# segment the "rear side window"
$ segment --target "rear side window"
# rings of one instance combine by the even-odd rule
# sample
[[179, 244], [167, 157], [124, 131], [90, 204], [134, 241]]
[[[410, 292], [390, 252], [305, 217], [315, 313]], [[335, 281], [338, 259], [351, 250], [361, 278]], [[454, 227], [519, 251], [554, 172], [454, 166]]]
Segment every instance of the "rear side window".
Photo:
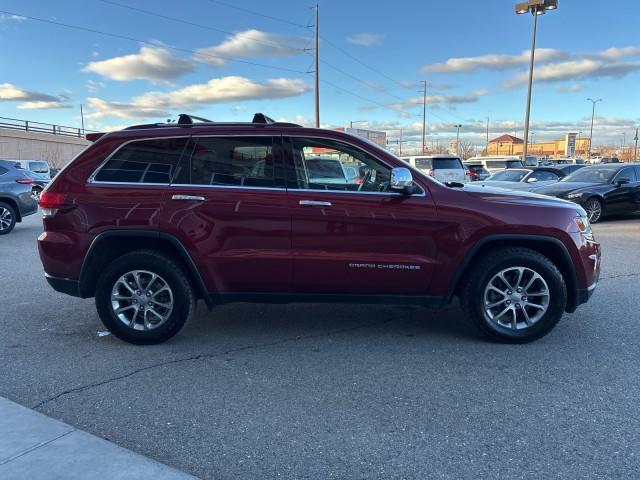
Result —
[[460, 159], [456, 158], [433, 158], [433, 169], [463, 169]]
[[115, 152], [95, 176], [93, 180], [101, 182], [169, 184], [176, 170], [178, 164], [188, 142], [188, 138], [179, 138], [157, 139], [135, 141], [127, 144]]
[[220, 185], [258, 187], [273, 187], [282, 186], [283, 182], [277, 182], [276, 177], [280, 178], [284, 175], [275, 175], [279, 170], [278, 155], [275, 155], [272, 136], [262, 137], [206, 137], [194, 138], [195, 142], [191, 156], [186, 165], [181, 165], [179, 174], [173, 183], [200, 185]]
[[7, 173], [8, 171], [8, 169], [4, 167], [0, 166], [0, 175], [3, 175]]
[[427, 170], [432, 168], [432, 163], [431, 159], [423, 158], [416, 158], [415, 160], [415, 164], [416, 168], [421, 169]]

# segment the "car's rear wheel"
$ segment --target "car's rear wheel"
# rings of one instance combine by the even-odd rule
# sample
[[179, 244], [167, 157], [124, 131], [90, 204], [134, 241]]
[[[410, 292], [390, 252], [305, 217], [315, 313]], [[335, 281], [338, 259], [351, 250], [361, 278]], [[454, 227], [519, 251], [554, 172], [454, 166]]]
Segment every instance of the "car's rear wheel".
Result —
[[143, 250], [126, 254], [113, 261], [100, 276], [97, 284], [95, 301], [99, 315], [107, 329], [120, 339], [135, 344], [156, 344], [166, 341], [178, 333], [192, 316], [196, 302], [193, 290], [183, 269], [171, 258], [155, 251]]
[[9, 204], [4, 202], [0, 202], [0, 235], [7, 234], [11, 232], [15, 226], [17, 219], [15, 209]]
[[491, 251], [473, 266], [461, 289], [461, 303], [466, 315], [470, 318], [480, 331], [492, 339], [507, 343], [526, 343], [542, 337], [553, 329], [564, 313], [567, 300], [567, 288], [562, 274], [558, 269], [547, 257], [535, 251], [524, 248], [510, 248]]
[[587, 200], [584, 206], [586, 212], [588, 216], [590, 223], [595, 223], [599, 221], [603, 216], [604, 208], [602, 201], [595, 197], [592, 197]]

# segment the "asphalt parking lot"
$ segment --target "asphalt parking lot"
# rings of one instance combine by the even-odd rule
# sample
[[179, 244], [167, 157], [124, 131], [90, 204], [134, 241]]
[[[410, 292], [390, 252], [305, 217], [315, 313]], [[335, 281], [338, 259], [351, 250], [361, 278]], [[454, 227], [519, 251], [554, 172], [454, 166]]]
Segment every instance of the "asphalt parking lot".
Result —
[[201, 305], [194, 321], [178, 337], [163, 346], [139, 347], [126, 344], [103, 332], [93, 302], [57, 294], [45, 282], [34, 242], [42, 229], [39, 216], [31, 216], [0, 240], [0, 395], [167, 464], [204, 478], [226, 479], [245, 478], [636, 478], [640, 467], [640, 328], [640, 217], [604, 221], [593, 228], [604, 252], [602, 279], [593, 299], [572, 315], [567, 315], [550, 335], [531, 345], [509, 346], [484, 342], [464, 319], [457, 305], [436, 313], [419, 307], [298, 304], [290, 305], [235, 304], [219, 307], [210, 313]]

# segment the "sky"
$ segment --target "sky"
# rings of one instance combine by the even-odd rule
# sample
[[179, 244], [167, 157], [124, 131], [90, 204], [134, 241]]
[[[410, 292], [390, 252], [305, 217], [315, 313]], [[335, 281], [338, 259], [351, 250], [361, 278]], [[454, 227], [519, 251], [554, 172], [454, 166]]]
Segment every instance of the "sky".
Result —
[[[255, 111], [311, 127], [314, 117], [313, 39], [314, 3], [291, 0], [186, 0], [62, 0], [58, 1], [4, 0], [0, 3], [0, 41], [3, 50], [0, 65], [0, 116], [72, 126], [80, 126], [80, 103], [84, 106], [85, 127], [92, 130], [111, 130], [138, 123], [164, 121], [184, 112], [219, 121], [249, 121]], [[512, 0], [407, 1], [319, 0], [320, 116], [323, 127], [347, 126], [352, 121], [359, 127], [387, 130], [389, 138], [396, 138], [402, 128], [407, 150], [419, 144], [422, 126], [422, 80], [427, 82], [427, 142], [447, 144], [460, 124], [461, 139], [484, 145], [487, 117], [490, 125], [490, 138], [506, 133], [522, 136], [533, 16], [515, 14]], [[631, 143], [640, 119], [640, 42], [637, 0], [559, 0], [559, 9], [539, 17], [531, 121], [535, 141], [562, 138], [567, 131], [589, 133], [592, 105], [586, 98], [603, 99], [596, 107], [593, 145]]]

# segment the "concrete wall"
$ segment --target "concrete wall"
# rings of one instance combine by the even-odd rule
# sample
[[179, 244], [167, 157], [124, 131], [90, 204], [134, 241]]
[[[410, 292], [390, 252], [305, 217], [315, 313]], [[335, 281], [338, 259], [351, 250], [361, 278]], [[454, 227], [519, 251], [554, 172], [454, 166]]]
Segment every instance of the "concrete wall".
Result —
[[0, 159], [23, 159], [44, 160], [48, 162], [52, 168], [57, 167], [62, 167], [67, 163], [88, 145], [91, 143], [84, 138], [80, 137], [48, 134], [0, 128]]

